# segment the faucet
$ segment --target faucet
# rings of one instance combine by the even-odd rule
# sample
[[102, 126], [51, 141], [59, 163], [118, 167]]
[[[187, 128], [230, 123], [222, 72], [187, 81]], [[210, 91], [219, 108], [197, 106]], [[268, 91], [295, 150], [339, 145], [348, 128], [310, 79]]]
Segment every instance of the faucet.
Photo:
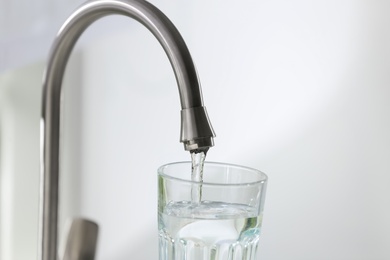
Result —
[[[178, 31], [169, 19], [153, 5], [143, 0], [93, 0], [81, 5], [68, 19], [61, 28], [53, 44], [44, 76], [41, 125], [41, 181], [40, 200], [39, 247], [38, 252], [40, 260], [54, 260], [58, 259], [57, 245], [58, 229], [59, 162], [61, 89], [62, 81], [68, 59], [77, 40], [87, 27], [100, 18], [112, 14], [119, 14], [127, 16], [136, 20], [148, 28], [161, 44], [167, 55], [174, 71], [179, 90], [181, 105], [181, 133], [180, 140], [184, 145], [185, 150], [192, 153], [205, 152], [214, 145], [213, 139], [215, 135], [203, 103], [202, 94], [197, 72], [186, 44]], [[78, 259], [93, 259], [93, 257], [77, 258]], [[76, 226], [82, 226], [79, 221]]]

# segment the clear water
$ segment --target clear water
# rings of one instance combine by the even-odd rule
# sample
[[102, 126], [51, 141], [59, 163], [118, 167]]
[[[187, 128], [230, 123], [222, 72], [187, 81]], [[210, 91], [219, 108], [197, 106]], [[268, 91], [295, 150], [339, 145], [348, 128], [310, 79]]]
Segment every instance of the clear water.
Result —
[[260, 231], [261, 221], [261, 216], [257, 216], [255, 209], [245, 205], [233, 204], [227, 204], [219, 202], [202, 201], [198, 203], [187, 201], [172, 203], [166, 206], [163, 212], [159, 212], [159, 226], [160, 260], [255, 260]]
[[[206, 154], [205, 152], [201, 152], [197, 153], [193, 152], [195, 153], [191, 153], [192, 163], [191, 175], [191, 179], [193, 182], [202, 183], [203, 181], [203, 171]], [[193, 184], [191, 192], [191, 198], [194, 203], [200, 203], [202, 199], [202, 185]]]

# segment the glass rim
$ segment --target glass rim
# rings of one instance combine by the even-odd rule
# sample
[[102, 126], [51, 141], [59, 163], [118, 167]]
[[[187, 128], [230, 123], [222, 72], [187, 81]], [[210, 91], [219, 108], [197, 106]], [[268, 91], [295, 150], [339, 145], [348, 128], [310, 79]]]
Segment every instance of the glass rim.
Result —
[[263, 172], [254, 168], [249, 167], [235, 164], [219, 162], [215, 162], [205, 161], [205, 165], [213, 165], [229, 167], [242, 169], [256, 173], [261, 176], [259, 180], [255, 181], [238, 183], [223, 183], [207, 182], [203, 182], [195, 181], [171, 176], [165, 173], [164, 173], [163, 169], [170, 166], [182, 164], [187, 164], [191, 165], [193, 163], [190, 161], [182, 161], [178, 162], [174, 162], [165, 164], [160, 166], [157, 170], [158, 176], [168, 179], [182, 182], [187, 183], [195, 183], [208, 186], [230, 186], [234, 187], [245, 186], [253, 186], [266, 183], [268, 180], [268, 176]]

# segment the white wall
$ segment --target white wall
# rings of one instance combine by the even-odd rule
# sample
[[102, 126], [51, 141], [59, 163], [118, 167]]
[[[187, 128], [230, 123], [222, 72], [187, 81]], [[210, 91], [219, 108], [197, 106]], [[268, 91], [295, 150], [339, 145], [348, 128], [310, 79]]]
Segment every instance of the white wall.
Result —
[[18, 73], [10, 72], [0, 76], [0, 259], [15, 260], [29, 259], [37, 247], [36, 239], [37, 235], [38, 210], [39, 164], [39, 121], [39, 109], [40, 91], [38, 74], [41, 70], [42, 64], [38, 64], [21, 69]]
[[[261, 250], [262, 259], [352, 259], [388, 259], [390, 255], [387, 246], [390, 241], [390, 226], [387, 220], [390, 214], [389, 192], [386, 186], [389, 181], [390, 127], [389, 50], [389, 19], [386, 13], [387, 3], [363, 1], [287, 1], [237, 2], [215, 1], [195, 4], [176, 13], [171, 6], [159, 5], [176, 23], [186, 40], [197, 64], [203, 86], [205, 101], [217, 134], [216, 145], [209, 153], [208, 160], [237, 163], [256, 167], [269, 174], [270, 180], [266, 203], [264, 227]], [[166, 58], [156, 42], [147, 32], [133, 25], [124, 25], [124, 32], [90, 45], [85, 51], [87, 77], [84, 90], [85, 125], [83, 135], [85, 153], [82, 183], [92, 183], [84, 189], [82, 212], [90, 217], [95, 216], [102, 224], [100, 259], [124, 259], [131, 256], [141, 259], [156, 259], [156, 251], [140, 252], [139, 247], [146, 248], [155, 234], [156, 193], [155, 170], [160, 163], [190, 159], [177, 142], [179, 130], [179, 105], [173, 76]]]
[[[388, 247], [390, 240], [390, 192], [386, 185], [390, 180], [390, 138], [389, 39], [390, 30], [389, 3], [365, 0], [297, 1], [216, 1], [209, 2], [154, 1], [174, 22], [186, 40], [197, 66], [203, 86], [204, 99], [217, 134], [216, 145], [208, 154], [208, 160], [241, 164], [261, 169], [269, 175], [260, 259], [275, 260], [290, 259], [385, 260], [390, 258]], [[63, 198], [82, 194], [62, 214], [67, 216], [82, 215], [97, 220], [101, 226], [98, 259], [157, 259], [156, 190], [156, 168], [163, 163], [190, 159], [179, 143], [179, 101], [174, 78], [167, 58], [155, 39], [145, 29], [125, 18], [112, 17], [98, 22], [83, 37], [97, 35], [100, 28], [115, 27], [116, 33], [108, 33], [83, 47], [81, 88], [75, 88], [67, 106], [81, 108], [81, 112], [69, 111], [63, 116], [69, 120], [63, 135], [71, 136], [63, 154], [71, 165], [75, 162], [80, 185], [64, 193]], [[75, 129], [80, 129], [80, 136], [75, 136]]]

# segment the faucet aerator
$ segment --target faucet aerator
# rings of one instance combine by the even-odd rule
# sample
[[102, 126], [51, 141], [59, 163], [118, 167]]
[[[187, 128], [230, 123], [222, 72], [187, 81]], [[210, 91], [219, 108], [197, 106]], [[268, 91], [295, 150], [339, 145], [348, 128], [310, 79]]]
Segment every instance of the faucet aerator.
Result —
[[186, 151], [197, 152], [195, 151], [207, 150], [214, 145], [213, 137], [215, 137], [215, 134], [210, 122], [205, 106], [200, 107], [196, 107], [184, 109], [181, 110], [181, 137], [180, 141], [184, 143], [184, 147]]

